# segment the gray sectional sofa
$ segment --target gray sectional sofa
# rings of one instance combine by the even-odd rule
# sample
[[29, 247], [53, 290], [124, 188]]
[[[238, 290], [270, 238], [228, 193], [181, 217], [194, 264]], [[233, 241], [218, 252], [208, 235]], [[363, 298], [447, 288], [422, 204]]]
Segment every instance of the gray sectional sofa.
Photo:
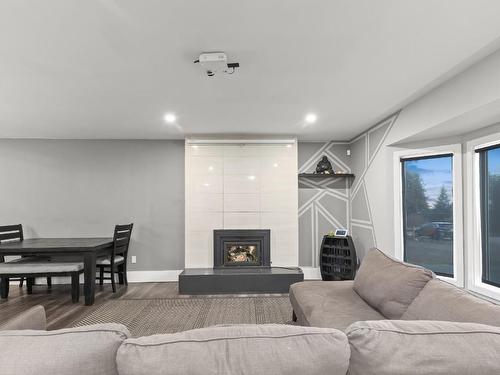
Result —
[[125, 326], [118, 324], [95, 325], [54, 331], [45, 331], [45, 313], [42, 307], [37, 307], [24, 313], [0, 329], [0, 375], [63, 374], [142, 375], [197, 374], [270, 374], [274, 375], [311, 374], [351, 375], [452, 374], [500, 374], [500, 307], [479, 299], [436, 279], [430, 271], [393, 260], [377, 250], [372, 250], [365, 258], [354, 282], [304, 282], [292, 285], [290, 295], [299, 325], [241, 325], [219, 326], [165, 335], [131, 338]]
[[429, 320], [478, 323], [500, 327], [500, 306], [484, 300], [441, 280], [437, 279], [431, 271], [418, 266], [401, 262], [388, 256], [378, 249], [371, 249], [365, 257], [354, 281], [309, 281], [293, 284], [290, 289], [290, 299], [298, 325], [307, 326], [335, 328], [343, 331], [349, 326], [357, 321], [376, 320]]

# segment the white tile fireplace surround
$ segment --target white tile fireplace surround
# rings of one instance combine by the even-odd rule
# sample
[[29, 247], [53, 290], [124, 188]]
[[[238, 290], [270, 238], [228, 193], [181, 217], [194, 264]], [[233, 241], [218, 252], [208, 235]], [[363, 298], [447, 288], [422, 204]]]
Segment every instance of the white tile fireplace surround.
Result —
[[238, 144], [230, 143], [205, 143], [199, 140], [194, 141], [187, 138], [185, 150], [185, 204], [186, 212], [185, 235], [185, 268], [213, 268], [213, 230], [218, 229], [271, 229], [271, 258], [272, 266], [298, 266], [298, 215], [297, 144], [294, 140], [287, 143], [276, 143], [262, 142], [238, 140]]

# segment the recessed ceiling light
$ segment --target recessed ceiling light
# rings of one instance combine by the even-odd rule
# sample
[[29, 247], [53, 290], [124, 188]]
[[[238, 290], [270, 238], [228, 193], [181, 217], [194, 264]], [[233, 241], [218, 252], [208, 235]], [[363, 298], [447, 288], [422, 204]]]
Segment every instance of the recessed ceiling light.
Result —
[[305, 120], [307, 123], [311, 124], [316, 122], [317, 120], [317, 115], [313, 113], [310, 113], [306, 115]]
[[172, 113], [166, 113], [164, 117], [165, 122], [171, 124], [176, 122], [176, 116]]

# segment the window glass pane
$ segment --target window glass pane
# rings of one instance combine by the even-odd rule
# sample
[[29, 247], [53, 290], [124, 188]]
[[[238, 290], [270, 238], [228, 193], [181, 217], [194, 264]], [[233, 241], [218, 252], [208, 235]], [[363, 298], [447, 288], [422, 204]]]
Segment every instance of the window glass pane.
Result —
[[452, 155], [435, 156], [402, 160], [403, 198], [403, 216], [404, 258], [406, 262], [417, 264], [432, 270], [439, 275], [453, 277], [453, 178]]
[[500, 148], [496, 148], [490, 150], [481, 152], [481, 179], [482, 221], [482, 257], [483, 261], [482, 274], [483, 282], [495, 285], [500, 286]]

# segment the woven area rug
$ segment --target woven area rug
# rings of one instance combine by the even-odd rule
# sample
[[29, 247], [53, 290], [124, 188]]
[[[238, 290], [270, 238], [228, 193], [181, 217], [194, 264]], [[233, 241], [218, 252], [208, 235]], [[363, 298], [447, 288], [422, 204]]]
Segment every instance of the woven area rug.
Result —
[[138, 300], [110, 300], [72, 326], [80, 326], [92, 324], [113, 322], [124, 324], [130, 331], [133, 337], [164, 333], [171, 333], [221, 324], [260, 324], [273, 323], [284, 324], [291, 321], [292, 309], [288, 297], [222, 297], [220, 298], [185, 298]]

